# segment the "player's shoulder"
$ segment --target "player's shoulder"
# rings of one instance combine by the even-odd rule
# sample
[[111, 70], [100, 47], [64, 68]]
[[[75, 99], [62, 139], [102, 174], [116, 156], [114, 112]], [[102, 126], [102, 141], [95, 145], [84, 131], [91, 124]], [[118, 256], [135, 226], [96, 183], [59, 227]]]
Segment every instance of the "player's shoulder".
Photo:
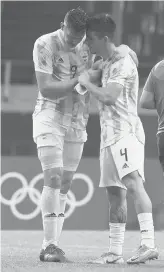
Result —
[[158, 79], [164, 79], [164, 60], [163, 60], [159, 62], [153, 67], [152, 72], [154, 76]]
[[59, 43], [60, 43], [59, 38], [59, 30], [57, 30], [57, 31], [46, 34], [43, 35], [38, 38], [37, 39], [34, 44], [34, 48], [38, 47], [39, 46], [43, 46], [49, 48], [49, 49], [55, 46], [56, 47], [58, 47]]
[[128, 55], [125, 56], [120, 58], [121, 59], [117, 59], [113, 61], [112, 60], [111, 67], [117, 70], [127, 69], [125, 70], [130, 71], [133, 67], [134, 63], [132, 61], [131, 57]]
[[126, 70], [124, 69], [126, 69], [128, 75], [129, 73], [130, 77], [133, 73], [133, 75], [138, 73], [136, 64], [135, 63], [132, 58], [128, 53], [126, 56], [125, 56], [121, 59], [120, 60], [121, 64], [122, 62], [122, 69]]
[[123, 65], [129, 67], [133, 67], [135, 65], [136, 66], [134, 62], [129, 54], [125, 55], [124, 57], [120, 58], [119, 62]]

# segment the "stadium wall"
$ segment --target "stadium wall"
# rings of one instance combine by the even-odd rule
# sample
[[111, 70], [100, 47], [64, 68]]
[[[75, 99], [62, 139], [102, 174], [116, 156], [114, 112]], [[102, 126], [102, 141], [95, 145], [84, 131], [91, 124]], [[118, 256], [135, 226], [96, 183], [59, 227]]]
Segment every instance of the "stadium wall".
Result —
[[[84, 10], [99, 12], [107, 11], [113, 13], [113, 1], [108, 2], [100, 1], [92, 1], [89, 9], [88, 1], [80, 1], [75, 5], [75, 1], [57, 2], [50, 1], [42, 2], [7, 2], [3, 3], [2, 22], [2, 60], [12, 61], [11, 84], [7, 103], [2, 103], [2, 181], [1, 185], [2, 219], [2, 229], [41, 229], [41, 219], [39, 203], [39, 191], [33, 188], [38, 188], [40, 191], [43, 183], [40, 165], [36, 157], [36, 148], [32, 140], [32, 124], [31, 113], [33, 109], [37, 93], [34, 84], [34, 73], [32, 61], [32, 50], [35, 40], [41, 35], [53, 31], [58, 28], [65, 14], [69, 9], [74, 8], [80, 5]], [[85, 146], [82, 160], [77, 173], [82, 175], [77, 175], [73, 185], [72, 194], [70, 192], [70, 207], [68, 204], [68, 216], [71, 211], [73, 212], [67, 219], [65, 223], [65, 229], [99, 229], [103, 230], [108, 228], [108, 208], [106, 199], [106, 195], [103, 189], [98, 189], [99, 175], [99, 163], [98, 158], [99, 154], [100, 130], [98, 115], [91, 115], [88, 124], [88, 140]], [[121, 27], [120, 40], [135, 50], [139, 58], [139, 64], [140, 85], [143, 85], [148, 74], [151, 68], [163, 55], [163, 43], [164, 39], [163, 22], [164, 6], [161, 1], [155, 1], [150, 4], [145, 1], [126, 1], [124, 5], [123, 14], [123, 21]], [[151, 116], [140, 115], [144, 126], [146, 137], [146, 144], [145, 148], [146, 158], [145, 164], [146, 182], [146, 188], [153, 202], [153, 211], [156, 229], [164, 228], [164, 185], [161, 171], [157, 156], [156, 139], [157, 117], [153, 115]], [[138, 227], [134, 207], [130, 199], [128, 197], [128, 229], [134, 229]], [[29, 189], [29, 185], [39, 179], [38, 183], [33, 187]], [[4, 76], [4, 65], [2, 62], [2, 83]], [[86, 182], [89, 186], [90, 193], [88, 198]], [[21, 191], [21, 180], [25, 188]], [[12, 172], [16, 173], [17, 180], [13, 176]], [[30, 84], [24, 87], [20, 84]], [[80, 203], [75, 200], [83, 200]], [[14, 41], [14, 46], [10, 41]], [[23, 63], [27, 59], [27, 64]]]
[[[40, 209], [40, 194], [43, 184], [43, 177], [39, 161], [36, 157], [9, 157], [3, 156], [2, 161], [1, 196], [1, 203], [2, 229], [9, 230], [34, 230], [42, 228]], [[74, 230], [104, 230], [108, 229], [108, 206], [106, 194], [103, 188], [98, 188], [100, 174], [99, 167], [99, 158], [83, 158], [80, 164], [74, 179], [72, 189], [69, 193], [69, 199], [66, 213], [67, 217], [64, 228]], [[157, 159], [146, 159], [145, 164], [146, 183], [145, 186], [152, 200], [153, 206], [153, 212], [156, 229], [164, 229], [163, 195], [164, 187], [162, 173]], [[128, 196], [128, 220], [127, 229], [134, 229], [138, 228], [138, 224], [132, 200]]]
[[[26, 114], [20, 113], [6, 113], [2, 112], [2, 167], [1, 190], [1, 203], [2, 229], [41, 229], [41, 217], [39, 203], [40, 194], [43, 183], [40, 164], [36, 155], [36, 147], [32, 139], [32, 122], [31, 113]], [[88, 135], [88, 140], [85, 145], [83, 154], [83, 158], [79, 166], [73, 185], [72, 193], [69, 194], [68, 216], [71, 212], [65, 223], [65, 229], [104, 230], [108, 228], [108, 207], [105, 190], [98, 188], [100, 174], [99, 167], [99, 153], [100, 135], [99, 116], [91, 114], [87, 127]], [[164, 184], [161, 170], [157, 155], [156, 140], [157, 116], [153, 116], [140, 115], [145, 130], [146, 140], [145, 152], [146, 156], [145, 166], [146, 188], [152, 200], [153, 206], [153, 211], [156, 229], [164, 228]], [[128, 229], [134, 229], [138, 228], [137, 219], [132, 201], [128, 196]], [[79, 204], [78, 200], [81, 200]]]

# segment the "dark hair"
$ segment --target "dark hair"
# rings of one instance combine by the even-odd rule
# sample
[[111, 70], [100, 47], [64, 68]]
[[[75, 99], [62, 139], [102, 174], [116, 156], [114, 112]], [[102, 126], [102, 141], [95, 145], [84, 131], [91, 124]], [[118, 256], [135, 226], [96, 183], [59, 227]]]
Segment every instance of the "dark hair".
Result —
[[100, 14], [99, 14], [92, 16], [87, 19], [86, 27], [86, 31], [91, 31], [96, 32], [97, 36], [101, 37], [106, 36], [113, 38], [116, 27], [116, 24], [112, 18], [110, 14], [106, 13], [102, 13]]
[[69, 10], [65, 16], [66, 23], [76, 31], [81, 31], [86, 30], [86, 22], [88, 17], [84, 10], [79, 7], [78, 8], [70, 10], [70, 12]]

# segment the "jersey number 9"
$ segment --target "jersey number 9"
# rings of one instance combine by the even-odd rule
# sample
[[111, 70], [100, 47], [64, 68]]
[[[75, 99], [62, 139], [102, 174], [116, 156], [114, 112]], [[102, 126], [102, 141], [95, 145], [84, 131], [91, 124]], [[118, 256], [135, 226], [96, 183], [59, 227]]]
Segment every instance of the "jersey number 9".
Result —
[[76, 65], [72, 65], [70, 68], [72, 77], [73, 79], [75, 77], [77, 70], [77, 66]]

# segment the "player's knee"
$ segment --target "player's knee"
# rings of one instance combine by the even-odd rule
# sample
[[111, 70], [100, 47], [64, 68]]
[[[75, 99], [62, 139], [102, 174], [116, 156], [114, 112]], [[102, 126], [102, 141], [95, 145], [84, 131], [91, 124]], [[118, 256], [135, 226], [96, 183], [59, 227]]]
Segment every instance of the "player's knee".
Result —
[[123, 205], [126, 200], [126, 190], [125, 190], [122, 188], [114, 186], [110, 186], [112, 187], [107, 187], [107, 190], [109, 202], [110, 206], [119, 206]]
[[44, 172], [44, 185], [47, 186], [57, 189], [60, 189], [61, 188], [62, 172], [62, 168], [54, 168], [46, 170]]
[[126, 187], [128, 190], [128, 191], [131, 195], [135, 195], [140, 190], [144, 188], [143, 186], [143, 182], [141, 177], [138, 172], [139, 171], [135, 171], [131, 173], [130, 173], [123, 178], [123, 182]]
[[74, 172], [70, 171], [64, 171], [62, 179], [61, 188], [61, 194], [67, 194], [70, 189], [72, 182], [74, 174]]

